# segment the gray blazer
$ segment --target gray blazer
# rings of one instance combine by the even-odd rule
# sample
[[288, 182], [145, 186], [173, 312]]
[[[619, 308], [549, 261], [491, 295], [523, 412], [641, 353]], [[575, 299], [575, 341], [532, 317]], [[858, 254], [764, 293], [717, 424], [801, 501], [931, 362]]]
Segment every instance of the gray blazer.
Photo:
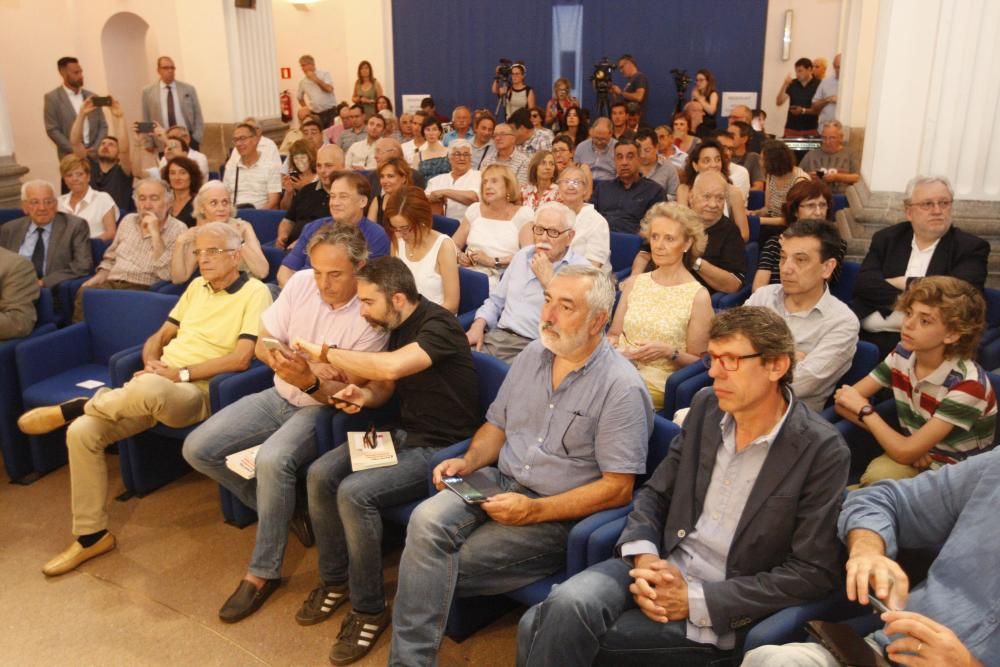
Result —
[[[46, 132], [50, 139], [56, 144], [59, 159], [72, 152], [72, 148], [69, 138], [70, 131], [77, 115], [63, 86], [60, 86], [44, 95], [44, 120]], [[108, 133], [108, 126], [102, 109], [98, 108], [89, 114], [89, 135], [88, 140], [85, 144], [87, 148], [96, 147]], [[94, 95], [92, 91], [82, 89], [84, 100]]]
[[39, 297], [40, 291], [34, 269], [30, 261], [0, 246], [0, 341], [25, 336], [31, 332], [37, 319], [37, 313], [34, 303]]
[[[837, 430], [800, 401], [796, 401], [769, 451], [743, 511], [728, 553], [726, 581], [703, 584], [713, 629], [720, 634], [731, 631], [743, 634], [751, 623], [784, 608], [824, 597], [840, 584], [843, 568], [836, 524], [849, 471], [849, 450]], [[703, 507], [722, 436], [719, 424], [724, 414], [711, 387], [696, 394], [681, 434], [676, 437], [665, 459], [639, 491], [617, 548], [634, 540], [648, 540], [659, 546], [661, 555], [669, 554], [687, 534], [693, 532]]]
[[[193, 139], [201, 144], [203, 138], [204, 122], [196, 90], [192, 85], [175, 80], [173, 84], [175, 88], [174, 94], [178, 96], [183, 119]], [[155, 121], [168, 130], [166, 120], [163, 116], [160, 99], [160, 81], [159, 80], [144, 89], [142, 95], [143, 121], [148, 122]]]
[[[47, 272], [43, 279], [43, 285], [50, 288], [65, 280], [87, 276], [93, 267], [89, 226], [85, 220], [76, 216], [60, 212], [55, 217], [50, 224], [52, 228], [46, 253], [47, 257]], [[24, 216], [0, 225], [0, 246], [17, 253], [25, 238], [31, 223], [29, 216]]]

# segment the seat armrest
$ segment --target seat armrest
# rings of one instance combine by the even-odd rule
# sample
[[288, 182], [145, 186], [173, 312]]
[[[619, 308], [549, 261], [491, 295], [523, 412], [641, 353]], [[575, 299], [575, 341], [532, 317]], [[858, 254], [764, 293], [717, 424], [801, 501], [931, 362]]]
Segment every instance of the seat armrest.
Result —
[[222, 373], [212, 378], [209, 384], [210, 403], [213, 414], [227, 406], [248, 395], [263, 391], [273, 386], [273, 372], [270, 368], [255, 359], [249, 369], [239, 372]]
[[596, 528], [591, 534], [587, 547], [587, 562], [585, 566], [589, 567], [612, 557], [614, 552], [614, 548], [627, 522], [627, 513]]
[[18, 371], [22, 387], [27, 387], [54, 376], [68, 369], [84, 365], [91, 362], [91, 340], [89, 327], [82, 322], [41, 336], [25, 339], [18, 347], [16, 354]]
[[135, 373], [143, 368], [142, 355], [142, 345], [137, 345], [122, 350], [112, 355], [109, 359], [109, 371], [111, 379], [111, 383], [113, 387], [120, 387], [130, 380]]
[[567, 542], [567, 576], [572, 576], [588, 567], [588, 549], [590, 540], [595, 531], [605, 525], [626, 517], [632, 508], [631, 502], [624, 506], [597, 512], [586, 517], [576, 523], [571, 530]]

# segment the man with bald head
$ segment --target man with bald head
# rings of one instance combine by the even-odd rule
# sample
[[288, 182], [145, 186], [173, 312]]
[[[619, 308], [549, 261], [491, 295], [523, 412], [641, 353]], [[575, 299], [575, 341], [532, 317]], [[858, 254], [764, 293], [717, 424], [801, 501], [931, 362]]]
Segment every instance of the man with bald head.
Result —
[[328, 216], [328, 202], [329, 190], [334, 173], [345, 168], [345, 153], [337, 144], [326, 144], [319, 148], [316, 160], [317, 182], [303, 186], [292, 200], [285, 217], [279, 225], [275, 246], [282, 249], [287, 249], [295, 243], [305, 225], [311, 221]]
[[458, 106], [453, 110], [452, 117], [452, 129], [444, 135], [442, 142], [446, 147], [450, 145], [451, 141], [461, 138], [471, 142], [474, 137], [474, 133], [471, 128], [472, 118], [472, 114], [468, 107], [464, 106]]
[[614, 147], [617, 142], [612, 137], [613, 128], [610, 120], [604, 117], [599, 117], [592, 124], [589, 138], [578, 145], [575, 151], [574, 162], [589, 165], [594, 181], [613, 180], [616, 176], [616, 170], [614, 154]]
[[496, 125], [493, 135], [494, 149], [486, 155], [479, 169], [484, 171], [490, 164], [498, 164], [506, 166], [513, 170], [520, 186], [528, 185], [528, 171], [530, 160], [528, 156], [517, 147], [515, 129], [512, 125], [505, 123]]
[[157, 61], [157, 71], [159, 80], [144, 89], [142, 95], [143, 121], [147, 122], [154, 121], [159, 123], [161, 127], [168, 128], [181, 126], [187, 129], [191, 138], [190, 147], [197, 149], [203, 139], [204, 123], [202, 112], [195, 87], [190, 84], [175, 79], [176, 67], [173, 60], [167, 56], [160, 56]]
[[728, 120], [730, 131], [733, 131], [734, 124], [739, 122], [746, 123], [750, 128], [750, 132], [746, 146], [747, 151], [759, 154], [763, 143], [767, 138], [765, 133], [754, 128], [752, 124], [752, 118], [753, 114], [750, 108], [745, 105], [736, 105], [731, 111]]
[[691, 207], [702, 219], [707, 237], [707, 244], [703, 255], [695, 260], [691, 268], [696, 278], [712, 292], [723, 292], [730, 293], [738, 291], [743, 281], [746, 271], [745, 244], [738, 228], [724, 213], [724, 209], [728, 184], [718, 171], [707, 171], [698, 175], [691, 192]]
[[12, 220], [0, 226], [0, 246], [31, 260], [39, 286], [53, 288], [63, 281], [89, 275], [92, 265], [89, 225], [84, 219], [57, 211], [57, 193], [49, 182], [42, 180], [33, 180], [21, 185], [21, 208], [26, 212], [25, 216]]

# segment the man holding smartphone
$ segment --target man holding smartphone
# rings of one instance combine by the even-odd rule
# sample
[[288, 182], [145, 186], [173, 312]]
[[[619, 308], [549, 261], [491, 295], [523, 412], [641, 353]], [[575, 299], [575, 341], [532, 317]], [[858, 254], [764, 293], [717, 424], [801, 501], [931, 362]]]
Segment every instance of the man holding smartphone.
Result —
[[[311, 544], [308, 524], [303, 511], [292, 522], [296, 506], [296, 481], [301, 470], [316, 458], [315, 419], [328, 410], [326, 397], [344, 388], [346, 382], [364, 382], [350, 373], [337, 373], [328, 363], [310, 363], [289, 348], [293, 339], [322, 340], [336, 347], [373, 352], [384, 349], [387, 337], [363, 319], [354, 272], [367, 262], [367, 245], [357, 226], [328, 225], [312, 236], [307, 249], [313, 268], [294, 273], [276, 301], [262, 316], [261, 332], [255, 348], [256, 357], [275, 371], [273, 388], [246, 397], [218, 412], [187, 437], [183, 450], [184, 458], [196, 469], [220, 483], [259, 514], [256, 542], [247, 572], [218, 614], [222, 621], [231, 623], [241, 620], [258, 609], [279, 584], [289, 524], [307, 545]], [[228, 469], [225, 456], [261, 444], [256, 460], [256, 478], [248, 480]]]
[[[44, 122], [47, 135], [56, 144], [58, 159], [76, 151], [69, 140], [70, 130], [85, 100], [93, 96], [93, 92], [83, 88], [84, 80], [82, 67], [76, 57], [62, 57], [56, 63], [63, 84], [44, 95]], [[108, 133], [107, 125], [103, 112], [98, 108], [92, 107], [82, 126], [82, 141], [86, 150], [93, 150]]]

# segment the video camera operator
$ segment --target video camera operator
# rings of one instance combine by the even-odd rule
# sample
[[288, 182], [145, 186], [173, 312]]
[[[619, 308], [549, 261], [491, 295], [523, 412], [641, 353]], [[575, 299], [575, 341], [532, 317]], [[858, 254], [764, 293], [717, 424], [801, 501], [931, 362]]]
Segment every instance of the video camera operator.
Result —
[[525, 84], [526, 67], [523, 63], [501, 58], [495, 71], [495, 75], [492, 83], [491, 90], [498, 98], [497, 115], [502, 105], [505, 111], [505, 119], [509, 119], [514, 112], [522, 108], [533, 108], [537, 106], [535, 94], [531, 86]]
[[623, 87], [612, 85], [612, 92], [626, 102], [634, 102], [639, 105], [640, 113], [640, 119], [645, 112], [648, 95], [648, 79], [645, 74], [640, 72], [633, 56], [629, 54], [623, 54], [618, 61], [618, 68], [627, 80]]
[[605, 55], [599, 62], [594, 65], [593, 73], [590, 79], [596, 93], [597, 99], [597, 106], [595, 118], [603, 116], [610, 117], [610, 107], [609, 94], [619, 94], [614, 91], [622, 91], [619, 87], [613, 84], [612, 75], [617, 66], [611, 63]]

